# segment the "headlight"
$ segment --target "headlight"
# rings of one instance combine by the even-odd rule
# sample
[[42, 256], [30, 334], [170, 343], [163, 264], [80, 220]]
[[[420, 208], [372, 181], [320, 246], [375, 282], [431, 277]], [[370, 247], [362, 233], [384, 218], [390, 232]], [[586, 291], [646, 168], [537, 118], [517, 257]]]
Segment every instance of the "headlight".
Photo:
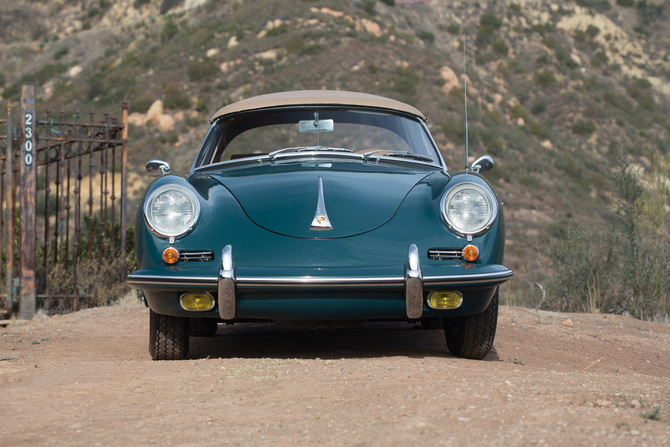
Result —
[[152, 230], [162, 236], [171, 237], [179, 236], [190, 230], [196, 222], [198, 218], [200, 210], [199, 202], [190, 190], [181, 186], [172, 184], [160, 187], [153, 191], [146, 201], [144, 207], [144, 212], [146, 220]]
[[455, 231], [463, 235], [476, 235], [486, 232], [495, 219], [497, 214], [497, 202], [492, 192], [486, 188], [474, 183], [460, 183], [448, 190], [442, 202], [442, 215], [450, 227]]

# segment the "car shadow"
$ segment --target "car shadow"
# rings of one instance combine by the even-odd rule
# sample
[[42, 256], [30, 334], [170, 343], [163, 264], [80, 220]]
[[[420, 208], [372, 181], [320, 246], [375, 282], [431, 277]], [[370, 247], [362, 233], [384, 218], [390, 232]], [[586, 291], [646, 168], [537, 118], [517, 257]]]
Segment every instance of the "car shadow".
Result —
[[[289, 329], [274, 323], [255, 323], [228, 325], [220, 324], [216, 335], [212, 337], [191, 337], [188, 359], [219, 358], [289, 358], [312, 359], [371, 358], [402, 356], [416, 358], [455, 358], [447, 349], [443, 330], [426, 330], [417, 325], [403, 322], [387, 322], [383, 323], [364, 323], [354, 328], [340, 329], [324, 327], [309, 330], [301, 329]], [[499, 360], [494, 348], [485, 359], [489, 361]]]

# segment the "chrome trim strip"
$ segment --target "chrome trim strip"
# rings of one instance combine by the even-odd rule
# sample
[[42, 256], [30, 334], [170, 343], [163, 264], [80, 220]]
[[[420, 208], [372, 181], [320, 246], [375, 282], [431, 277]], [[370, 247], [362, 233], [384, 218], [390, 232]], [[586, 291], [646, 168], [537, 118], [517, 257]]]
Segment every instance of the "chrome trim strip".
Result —
[[318, 185], [317, 204], [313, 220], [309, 229], [317, 231], [323, 231], [332, 230], [332, 226], [329, 220], [326, 209], [323, 190], [323, 183], [322, 178], [320, 175], [318, 178]]
[[165, 284], [183, 286], [212, 285], [216, 285], [217, 281], [217, 277], [187, 277], [173, 276], [151, 275], [128, 275], [126, 279], [128, 284], [132, 286], [135, 285], [141, 286], [142, 285], [158, 285]]
[[[238, 277], [234, 279], [238, 286], [301, 286], [328, 285], [375, 286], [379, 285], [390, 286], [404, 286], [405, 277], [400, 276], [393, 277], [280, 277]], [[216, 286], [218, 281], [217, 277], [185, 277], [150, 275], [128, 275], [127, 280], [128, 284], [133, 286], [152, 285], [191, 286]], [[423, 276], [424, 284], [472, 284], [483, 283], [498, 280], [506, 280], [513, 276], [513, 272], [509, 269], [503, 272], [466, 275]]]
[[487, 273], [468, 275], [456, 275], [434, 276], [428, 276], [424, 277], [424, 283], [428, 283], [432, 284], [439, 283], [474, 284], [498, 280], [506, 280], [512, 277], [514, 273], [508, 269], [506, 271], [493, 273]]

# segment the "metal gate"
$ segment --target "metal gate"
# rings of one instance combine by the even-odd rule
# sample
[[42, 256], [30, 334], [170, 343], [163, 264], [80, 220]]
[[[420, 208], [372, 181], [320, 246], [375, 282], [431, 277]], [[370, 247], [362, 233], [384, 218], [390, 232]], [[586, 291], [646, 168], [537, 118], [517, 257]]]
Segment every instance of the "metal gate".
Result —
[[[127, 120], [127, 100], [123, 102], [120, 122], [106, 110], [97, 121], [92, 108], [87, 119], [83, 119], [78, 108], [70, 120], [64, 109], [55, 114], [48, 105], [43, 119], [37, 119], [34, 86], [23, 86], [20, 113], [12, 118], [12, 105], [7, 102], [7, 119], [0, 119], [0, 251], [3, 265], [4, 293], [0, 294], [0, 308], [8, 309], [16, 299], [20, 299], [20, 317], [27, 320], [34, 315], [39, 301], [52, 313], [63, 312], [83, 307], [91, 297], [90, 284], [82, 280], [82, 276], [91, 275], [95, 265], [100, 266], [112, 259], [121, 259], [124, 263], [126, 258]], [[69, 293], [63, 293], [62, 281], [66, 279]], [[118, 282], [125, 281], [125, 269], [122, 269]]]

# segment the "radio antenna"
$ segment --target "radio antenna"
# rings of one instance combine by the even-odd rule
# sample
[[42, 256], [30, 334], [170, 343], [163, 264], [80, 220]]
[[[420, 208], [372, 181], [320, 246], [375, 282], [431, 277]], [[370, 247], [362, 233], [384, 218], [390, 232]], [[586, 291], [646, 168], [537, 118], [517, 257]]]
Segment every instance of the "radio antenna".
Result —
[[465, 50], [465, 32], [463, 32], [463, 49], [464, 57], [463, 61], [464, 69], [464, 85], [465, 119], [465, 154], [466, 156], [465, 171], [467, 174], [468, 168], [468, 135], [467, 112], [467, 85], [466, 64], [465, 59], [466, 55]]

